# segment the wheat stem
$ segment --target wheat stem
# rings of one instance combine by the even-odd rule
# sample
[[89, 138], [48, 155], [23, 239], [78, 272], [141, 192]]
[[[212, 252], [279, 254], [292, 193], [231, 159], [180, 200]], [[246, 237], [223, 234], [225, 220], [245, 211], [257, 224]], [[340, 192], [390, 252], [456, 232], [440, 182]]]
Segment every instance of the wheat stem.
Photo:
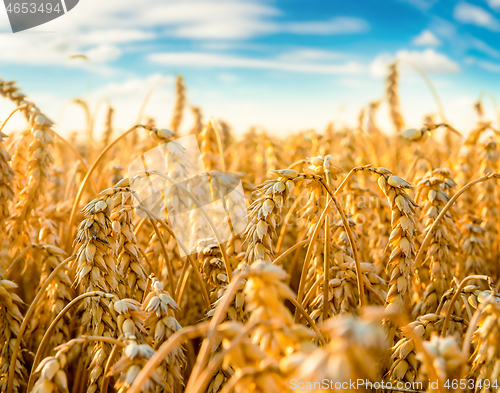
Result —
[[[160, 223], [176, 240], [178, 244], [185, 253], [187, 258], [191, 264], [198, 280], [199, 284], [207, 309], [210, 309], [211, 305], [206, 287], [198, 267], [196, 263], [192, 257], [189, 253], [187, 249], [180, 239], [176, 239], [174, 231], [160, 218], [151, 211], [145, 207], [140, 205], [134, 206], [134, 207], [141, 210], [145, 212]], [[171, 292], [174, 294], [176, 292]]]
[[100, 392], [103, 393], [107, 393], [110, 377], [109, 378], [108, 372], [110, 368], [113, 361], [114, 361], [120, 347], [118, 345], [114, 345], [114, 346], [110, 354], [105, 366], [103, 373], [104, 376], [103, 379]]
[[126, 393], [140, 393], [142, 386], [147, 380], [151, 374], [162, 360], [176, 347], [185, 339], [198, 337], [204, 333], [208, 328], [208, 323], [206, 322], [199, 325], [184, 327], [173, 334], [168, 338], [148, 361], [134, 380], [134, 382]]
[[0, 133], [1, 133], [6, 124], [9, 120], [17, 111], [25, 109], [26, 106], [24, 105], [22, 105], [13, 110], [5, 120], [0, 127]]
[[433, 224], [429, 229], [424, 239], [416, 256], [415, 261], [415, 266], [420, 266], [421, 261], [424, 255], [424, 253], [429, 244], [432, 240], [434, 231], [435, 231], [439, 224], [453, 204], [459, 197], [461, 195], [471, 187], [474, 185], [487, 180], [496, 178], [496, 179], [500, 178], [500, 173], [492, 173], [480, 178], [474, 180], [470, 182], [460, 189], [448, 202], [443, 208], [440, 213], [435, 220]]
[[[313, 246], [316, 240], [323, 221], [334, 199], [331, 199], [327, 204], [324, 209], [320, 217], [317, 222], [309, 241], [309, 244], [304, 261], [300, 278], [297, 299], [300, 302], [302, 302], [305, 288], [307, 272], [309, 268], [309, 264], [310, 260], [312, 254]], [[294, 316], [294, 320], [297, 324], [298, 320], [298, 314], [299, 310], [297, 308]]]
[[339, 205], [334, 193], [329, 186], [325, 183], [323, 179], [320, 179], [321, 184], [323, 185], [331, 197], [335, 205], [341, 216], [344, 228], [348, 236], [350, 245], [352, 249], [354, 257], [355, 265], [356, 269], [357, 283], [359, 294], [359, 299], [360, 307], [363, 307], [365, 304], [365, 300], [364, 287], [359, 256], [356, 244], [350, 227], [342, 207]]
[[187, 392], [190, 391], [190, 387], [194, 384], [205, 364], [213, 345], [213, 343], [216, 337], [216, 328], [222, 321], [226, 314], [227, 309], [232, 302], [234, 297], [240, 286], [241, 280], [245, 279], [248, 275], [248, 271], [244, 271], [234, 277], [223, 296], [221, 303], [217, 307], [208, 327], [207, 336], [203, 342], [186, 389]]
[[[81, 156], [66, 139], [61, 136], [53, 130], [52, 129], [53, 134], [62, 141], [65, 146], [75, 155], [82, 165], [82, 166], [86, 173], [88, 173], [89, 169], [83, 158]], [[90, 177], [89, 179], [93, 191], [96, 195], [98, 193], [98, 189], [92, 177]]]
[[457, 290], [450, 301], [449, 305], [443, 325], [441, 336], [445, 337], [447, 335], [448, 327], [450, 319], [453, 309], [454, 305], [461, 293], [467, 282], [474, 279], [484, 280], [488, 282], [490, 288], [494, 289], [493, 281], [491, 277], [483, 275], [470, 275], [462, 280]]
[[81, 300], [88, 297], [95, 296], [103, 297], [107, 297], [107, 293], [100, 291], [92, 291], [80, 295], [74, 299], [69, 303], [64, 308], [55, 318], [49, 326], [46, 331], [39, 345], [33, 361], [32, 371], [30, 374], [27, 387], [27, 392], [30, 392], [32, 386], [34, 382], [34, 371], [37, 367], [43, 355], [43, 352], [53, 330], [57, 324], [70, 309]]
[[85, 187], [91, 176], [94, 170], [98, 167], [99, 163], [103, 160], [107, 152], [121, 140], [126, 136], [138, 128], [143, 126], [135, 125], [117, 138], [104, 149], [95, 161], [87, 173], [80, 186], [74, 202], [72, 208], [67, 229], [67, 233], [66, 237], [65, 246], [66, 251], [69, 252], [71, 245], [71, 241], [73, 237], [73, 225], [75, 220], [78, 207], [79, 203], [84, 191]]

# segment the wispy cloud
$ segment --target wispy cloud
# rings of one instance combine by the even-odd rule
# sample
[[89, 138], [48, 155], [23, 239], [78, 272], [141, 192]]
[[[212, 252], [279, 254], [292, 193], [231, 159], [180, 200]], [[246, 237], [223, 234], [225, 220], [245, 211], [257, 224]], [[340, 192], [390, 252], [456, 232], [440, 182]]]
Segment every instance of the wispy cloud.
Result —
[[137, 29], [118, 29], [111, 28], [107, 29], [94, 29], [79, 36], [79, 41], [84, 44], [103, 44], [101, 43], [114, 44], [127, 43], [148, 40], [153, 39], [158, 36], [154, 32]]
[[[330, 19], [303, 21], [283, 20], [282, 10], [261, 0], [148, 0], [148, 7], [140, 7], [136, 0], [86, 0], [79, 3], [77, 12], [73, 12], [49, 23], [56, 28], [60, 27], [66, 30], [84, 32], [96, 30], [111, 30], [120, 31], [137, 29], [148, 35], [156, 28], [171, 36], [194, 39], [217, 39], [236, 40], [277, 33], [316, 35], [350, 34], [364, 32], [369, 29], [369, 23], [359, 17], [338, 16]], [[122, 39], [138, 40], [141, 36], [134, 34], [123, 34]], [[117, 36], [113, 35], [110, 39], [117, 41]]]
[[416, 45], [423, 46], [437, 46], [441, 44], [441, 41], [429, 30], [423, 30], [420, 34], [413, 39], [412, 43]]
[[340, 64], [317, 64], [310, 62], [292, 62], [274, 59], [261, 59], [239, 56], [198, 52], [172, 52], [168, 53], [159, 53], [148, 55], [149, 60], [157, 64], [207, 68], [232, 68], [261, 69], [305, 73], [336, 74], [355, 74], [363, 72], [366, 68], [362, 65], [356, 62], [348, 62]]
[[364, 19], [353, 17], [337, 17], [326, 21], [316, 20], [318, 21], [296, 22], [277, 24], [276, 28], [278, 32], [287, 32], [297, 34], [326, 35], [360, 33], [367, 32], [371, 26]]
[[318, 49], [314, 48], [303, 47], [301, 48], [296, 48], [292, 50], [282, 53], [277, 56], [277, 59], [288, 61], [329, 61], [342, 59], [346, 59], [348, 55], [344, 53], [334, 51]]
[[484, 42], [478, 39], [473, 37], [469, 37], [468, 41], [473, 49], [475, 49], [493, 58], [500, 59], [500, 51], [490, 46]]
[[432, 7], [438, 0], [399, 0], [406, 3], [408, 3], [419, 9], [423, 11], [426, 11]]
[[488, 29], [494, 31], [500, 31], [500, 24], [499, 20], [494, 17], [491, 13], [482, 8], [478, 6], [466, 3], [459, 3], [454, 9], [453, 14], [455, 19], [460, 22], [467, 24], [471, 24]]
[[[101, 44], [89, 46], [84, 46], [67, 36], [48, 34], [15, 34], [6, 39], [0, 40], [0, 62], [4, 63], [19, 64], [34, 66], [45, 66], [85, 68], [89, 71], [102, 74], [109, 74], [116, 71], [107, 64], [111, 61], [115, 60], [120, 57], [122, 51], [118, 46], [111, 44]], [[69, 60], [69, 55], [82, 54], [86, 55], [90, 62], [74, 61]]]
[[494, 72], [496, 73], [500, 73], [500, 64], [489, 61], [483, 60], [475, 60], [472, 62], [476, 64], [480, 67], [488, 71]]

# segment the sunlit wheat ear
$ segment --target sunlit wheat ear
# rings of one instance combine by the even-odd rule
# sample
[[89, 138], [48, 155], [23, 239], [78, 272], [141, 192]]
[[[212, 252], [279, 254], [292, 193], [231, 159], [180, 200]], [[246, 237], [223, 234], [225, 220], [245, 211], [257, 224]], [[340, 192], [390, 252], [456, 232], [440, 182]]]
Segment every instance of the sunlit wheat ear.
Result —
[[[438, 377], [438, 381], [458, 380], [462, 377], [461, 372], [462, 367], [467, 360], [467, 357], [463, 355], [456, 338], [450, 336], [445, 338], [440, 337], [434, 333], [429, 342], [424, 342], [423, 345], [431, 357]], [[424, 356], [420, 353], [417, 353], [417, 358], [424, 363], [422, 367], [422, 377], [429, 378], [427, 367]], [[432, 393], [440, 391], [436, 387], [435, 380], [427, 379], [431, 382], [427, 391]]]
[[146, 336], [146, 331], [144, 326], [145, 314], [142, 309], [141, 305], [138, 301], [131, 299], [121, 299], [115, 298], [113, 301], [113, 308], [117, 315], [116, 320], [119, 332], [123, 337], [134, 336], [138, 343], [144, 343], [147, 341]]
[[[469, 375], [477, 380], [483, 380], [483, 384], [485, 380], [496, 381], [498, 386], [498, 374], [500, 366], [500, 302], [498, 299], [493, 301], [483, 309], [479, 319], [479, 324], [472, 337], [472, 343], [476, 345], [472, 358], [472, 366]], [[483, 387], [481, 391], [488, 392], [495, 392], [498, 390], [490, 384], [490, 387]], [[483, 296], [481, 301], [485, 301], [487, 297]]]
[[264, 135], [262, 147], [263, 155], [262, 170], [262, 174], [264, 175], [280, 168], [283, 161], [281, 147], [278, 141], [268, 135]]
[[133, 216], [132, 205], [134, 205], [134, 199], [130, 187], [130, 179], [126, 178], [117, 183], [113, 188], [103, 192], [100, 194], [106, 194], [110, 196], [114, 196], [114, 202], [113, 211], [110, 216], [115, 242], [116, 249], [115, 254], [117, 258], [117, 271], [123, 278], [126, 283], [127, 292], [127, 296], [141, 302], [146, 286], [146, 282], [147, 276], [144, 268], [139, 259], [140, 255], [139, 247], [134, 232]]
[[[235, 384], [235, 390], [239, 392], [246, 392], [245, 384], [252, 380], [256, 387], [256, 391], [266, 391], [270, 388], [277, 392], [285, 392], [287, 382], [284, 373], [291, 371], [289, 366], [286, 371], [279, 370], [279, 363], [285, 355], [302, 352], [305, 348], [303, 343], [310, 340], [313, 335], [306, 327], [293, 325], [291, 313], [283, 304], [284, 299], [294, 295], [282, 280], [286, 277], [286, 273], [280, 268], [261, 260], [253, 263], [249, 271], [249, 277], [244, 290], [251, 314], [248, 324], [256, 326], [250, 334], [251, 342], [244, 338], [236, 351], [228, 353], [224, 361], [224, 367], [228, 368], [229, 364], [234, 370], [234, 375], [226, 384]], [[220, 329], [224, 335], [222, 342], [224, 349], [228, 346], [241, 329], [239, 324], [233, 322]], [[244, 378], [241, 373], [245, 368], [248, 373]], [[212, 383], [212, 391], [216, 391], [214, 387]]]
[[223, 170], [220, 167], [218, 157], [219, 157], [218, 150], [216, 131], [211, 121], [203, 128], [203, 131], [199, 134], [198, 138], [198, 142], [200, 146], [200, 150], [204, 166], [207, 171]]
[[391, 252], [386, 248], [392, 231], [391, 220], [391, 211], [387, 202], [383, 200], [379, 200], [374, 210], [375, 216], [373, 220], [369, 224], [369, 228], [368, 230], [370, 234], [368, 246], [370, 247], [369, 256], [374, 265], [374, 272], [382, 277], [383, 279], [388, 280], [389, 278], [387, 274], [386, 268]]
[[75, 280], [76, 284], [80, 284], [85, 291], [98, 290], [110, 293], [115, 292], [118, 294], [119, 284], [118, 279], [118, 273], [115, 259], [113, 255], [111, 225], [110, 214], [114, 205], [113, 196], [104, 195], [92, 201], [84, 207], [81, 211], [85, 218], [79, 225], [75, 241], [77, 248], [77, 268]]
[[402, 178], [394, 175], [388, 170], [384, 168], [372, 168], [368, 169], [379, 176], [378, 184], [388, 199], [392, 212], [392, 231], [389, 240], [389, 246], [393, 249], [387, 267], [390, 277], [389, 288], [387, 296], [388, 309], [409, 313], [410, 309], [411, 291], [414, 284], [414, 260], [416, 253], [414, 239], [416, 234], [415, 209], [418, 205], [413, 200], [405, 191], [407, 189], [414, 189], [412, 185]]
[[202, 117], [203, 117], [201, 109], [198, 107], [192, 106], [188, 107], [190, 108], [192, 115], [194, 119], [193, 125], [189, 133], [194, 135], [198, 137], [198, 135], [202, 132], [203, 128], [203, 126]]
[[298, 175], [295, 170], [288, 170], [276, 171], [279, 175], [278, 179], [268, 180], [257, 187], [256, 192], [258, 199], [249, 206], [249, 214], [250, 221], [245, 231], [247, 246], [246, 260], [250, 263], [258, 259], [262, 259], [270, 263], [274, 258], [274, 251], [273, 240], [278, 223], [279, 215], [287, 198], [294, 187], [294, 178]]
[[[483, 183], [479, 196], [481, 211], [481, 215], [483, 219], [483, 226], [486, 232], [485, 240], [486, 254], [487, 259], [493, 261], [498, 260], [499, 256], [499, 231], [498, 218], [500, 215], [500, 204], [499, 206], [500, 194], [499, 183], [495, 181]], [[481, 176], [500, 171], [500, 156], [496, 140], [491, 137], [483, 143], [481, 154], [481, 165], [480, 170]], [[500, 273], [500, 268], [496, 267], [492, 273], [498, 276]]]
[[381, 102], [379, 101], [374, 101], [369, 104], [368, 109], [366, 128], [367, 133], [370, 134], [379, 134], [380, 130], [376, 124], [375, 118], [376, 114]]
[[237, 142], [236, 141], [235, 136], [233, 131], [230, 125], [223, 120], [219, 119], [218, 124], [220, 131], [222, 142], [223, 147], [225, 152], [233, 143]]
[[[181, 328], [174, 315], [174, 311], [179, 310], [178, 306], [169, 294], [164, 290], [162, 285], [155, 276], [151, 287], [151, 291], [144, 301], [142, 307], [146, 314], [145, 326], [148, 332], [148, 336], [152, 340], [154, 349], [156, 350], [177, 331]], [[177, 392], [182, 390], [180, 389], [183, 383], [183, 372], [186, 366], [186, 357], [184, 348], [181, 345], [172, 350], [160, 367], [160, 373], [168, 384], [171, 387]]]
[[[477, 158], [477, 150], [475, 145], [464, 144], [461, 148], [457, 161], [455, 164], [457, 175], [456, 181], [461, 188], [473, 179], [477, 170], [477, 164], [479, 160]], [[459, 203], [460, 208], [465, 212], [473, 215], [475, 210], [474, 208], [475, 202], [478, 198], [477, 193], [477, 189], [473, 188], [467, 190]]]
[[19, 197], [19, 192], [26, 186], [27, 182], [25, 174], [27, 173], [28, 157], [28, 146], [32, 137], [29, 130], [24, 130], [26, 131], [21, 132], [17, 139], [9, 146], [9, 150], [11, 157], [11, 166], [15, 173], [14, 185], [13, 186], [17, 197]]
[[178, 138], [178, 134], [174, 131], [173, 131], [166, 129], [158, 129], [152, 125], [149, 134], [152, 140], [159, 145], [173, 141], [173, 140]]
[[67, 392], [69, 387], [68, 383], [68, 379], [66, 371], [67, 363], [67, 359], [66, 355], [67, 349], [61, 349], [53, 356], [47, 357], [41, 361], [34, 373], [40, 373], [40, 374], [33, 388], [33, 392], [40, 393], [48, 393]]
[[52, 122], [39, 111], [37, 107], [30, 103], [27, 107], [25, 115], [31, 126], [31, 132], [33, 139], [29, 147], [28, 176], [29, 180], [27, 184], [20, 193], [22, 197], [16, 203], [8, 230], [11, 244], [11, 252], [13, 253], [27, 245], [28, 240], [24, 234], [24, 230], [25, 222], [31, 212], [35, 207], [40, 197], [45, 191], [49, 174], [49, 169], [53, 162], [52, 154], [50, 150], [53, 145], [53, 138], [51, 130]]
[[3, 142], [6, 135], [0, 132], [0, 205], [1, 203], [0, 212], [0, 233], [4, 232], [6, 228], [6, 219], [10, 216], [9, 211], [8, 202], [14, 198], [13, 179], [15, 173], [10, 164], [11, 158], [9, 153], [5, 149]]
[[[222, 376], [216, 385], [210, 385], [209, 393], [215, 393], [220, 391], [226, 385], [234, 386], [234, 391], [240, 393], [245, 393], [249, 391], [247, 387], [252, 386], [252, 390], [256, 392], [264, 392], [269, 391], [281, 393], [287, 392], [289, 388], [289, 383], [283, 373], [279, 368], [277, 361], [268, 358], [267, 354], [259, 348], [258, 343], [247, 337], [243, 337], [237, 346], [226, 355], [222, 365], [223, 369], [229, 370], [234, 369], [228, 373], [231, 378], [223, 385]], [[243, 328], [241, 324], [234, 322], [227, 322], [219, 326], [218, 330], [223, 336], [222, 347], [227, 350], [231, 345], [236, 336], [240, 333]]]
[[107, 146], [109, 143], [113, 134], [113, 121], [115, 109], [111, 106], [109, 106], [106, 113], [106, 117], [104, 125], [104, 130], [102, 138], [102, 143], [103, 147]]
[[[290, 311], [284, 306], [284, 300], [296, 297], [284, 281], [287, 273], [278, 266], [269, 264], [262, 260], [253, 262], [249, 270], [249, 276], [244, 291], [246, 298], [247, 308], [250, 313], [249, 323], [261, 324], [255, 329], [251, 336], [268, 355], [278, 360], [288, 353], [301, 352], [310, 344], [310, 339], [315, 333], [301, 325], [294, 325]], [[265, 320], [271, 322], [270, 324], [262, 324]]]
[[[112, 247], [111, 226], [110, 214], [114, 205], [114, 198], [105, 194], [86, 205], [82, 211], [85, 218], [81, 223], [78, 229], [75, 242], [78, 246], [77, 251], [75, 285], [79, 285], [84, 292], [98, 290], [116, 295], [124, 298], [126, 291], [118, 273]], [[116, 337], [118, 333], [117, 323], [115, 319], [116, 314], [110, 299], [92, 298], [84, 300], [85, 311], [82, 316], [82, 324], [90, 334], [97, 335], [105, 334], [112, 337]], [[89, 353], [90, 359], [90, 374], [88, 389], [93, 392], [101, 385], [103, 377], [102, 372], [107, 358], [111, 352], [111, 348], [109, 344], [101, 342], [95, 344]]]
[[10, 100], [18, 107], [23, 106], [21, 112], [27, 120], [30, 127], [33, 139], [29, 147], [28, 170], [27, 174], [29, 179], [22, 191], [23, 199], [16, 203], [15, 209], [12, 220], [12, 225], [9, 229], [9, 238], [13, 246], [14, 251], [23, 246], [23, 242], [27, 239], [20, 235], [22, 231], [21, 228], [28, 215], [35, 206], [41, 194], [43, 194], [46, 181], [49, 175], [49, 168], [53, 162], [53, 158], [50, 149], [53, 144], [53, 139], [51, 129], [53, 123], [44, 115], [40, 111], [33, 103], [25, 100], [25, 95], [19, 92], [19, 88], [12, 81], [8, 82], [0, 80], [0, 95]]
[[[319, 182], [315, 182], [307, 184], [307, 201], [304, 205], [301, 212], [301, 219], [305, 221], [305, 237], [308, 238], [312, 236], [327, 202], [326, 192]], [[331, 258], [331, 256], [326, 254], [325, 242], [327, 238], [330, 243], [332, 233], [330, 224], [334, 219], [334, 215], [331, 210], [326, 213], [328, 216], [328, 234], [326, 237], [326, 231], [327, 225], [323, 224], [318, 233], [318, 236], [311, 250], [311, 263], [307, 272], [307, 280], [314, 282], [324, 275], [325, 270], [324, 266], [325, 258]], [[319, 323], [328, 318], [328, 315], [324, 316], [323, 308], [324, 288], [324, 278], [323, 283], [315, 292], [315, 296], [311, 304], [304, 304], [310, 314], [311, 318]], [[318, 156], [309, 159], [310, 164], [309, 168], [316, 173], [324, 175], [324, 157]], [[336, 314], [335, 306], [330, 304], [330, 299], [327, 299], [326, 311], [332, 315]], [[348, 304], [353, 298], [354, 293], [348, 292], [344, 304]], [[330, 282], [334, 275], [332, 274], [328, 281]], [[328, 290], [330, 292], [330, 284]]]
[[[219, 305], [224, 299], [224, 295], [228, 285], [221, 285], [219, 274], [225, 274], [224, 268], [219, 272], [221, 266], [218, 259], [213, 257], [215, 249], [211, 247], [206, 247], [200, 255], [206, 256], [201, 265], [207, 280], [212, 288], [217, 288], [217, 290], [211, 290], [211, 297], [216, 295], [216, 299], [213, 303], [213, 307], [206, 315], [209, 319], [213, 317]], [[244, 292], [245, 284], [243, 280], [239, 286], [233, 299], [227, 309], [223, 321], [236, 321], [240, 323], [245, 323], [248, 319], [248, 313], [246, 301], [246, 297]], [[229, 366], [224, 367], [219, 364], [208, 386], [208, 392], [218, 393], [224, 386], [234, 372], [234, 369]], [[210, 357], [210, 361], [220, 355], [224, 345], [222, 338], [218, 338], [214, 344]], [[234, 271], [233, 277], [237, 275], [239, 272], [249, 270], [249, 265], [242, 261]], [[226, 326], [236, 326], [236, 324], [231, 325], [229, 322]], [[219, 257], [221, 253], [216, 253]]]
[[391, 358], [392, 364], [388, 373], [388, 380], [395, 382], [399, 381], [408, 382], [417, 381], [421, 375], [421, 364], [418, 359], [415, 341], [407, 332], [411, 329], [419, 337], [424, 341], [429, 340], [433, 332], [438, 332], [439, 326], [441, 326], [444, 319], [443, 315], [439, 316], [435, 314], [428, 314], [419, 317], [414, 321], [402, 328], [401, 338], [392, 349], [392, 353]]
[[[347, 313], [355, 314], [359, 314], [359, 295], [356, 284], [356, 273], [354, 261], [343, 249], [334, 249], [332, 261], [334, 266], [330, 269], [328, 295], [329, 309], [329, 316], [334, 316]], [[374, 268], [372, 263], [361, 263], [361, 267], [363, 271], [363, 278], [365, 286], [365, 295], [370, 305], [383, 305], [387, 295], [387, 282], [374, 272]], [[309, 295], [306, 299], [311, 318], [319, 324], [323, 321], [323, 315], [322, 308], [324, 294], [320, 283], [316, 292], [316, 296], [311, 298], [309, 304]]]
[[64, 200], [65, 174], [64, 169], [57, 167], [52, 168], [50, 180], [51, 185], [49, 191], [51, 198], [52, 203], [57, 203]]
[[[323, 328], [330, 338], [328, 345], [317, 349], [308, 355], [296, 359], [299, 366], [293, 376], [297, 381], [304, 381], [311, 382], [311, 391], [316, 392], [322, 391], [318, 384], [314, 385], [314, 382], [320, 382], [326, 380], [341, 384], [346, 381], [363, 380], [378, 381], [382, 380], [381, 359], [379, 355], [388, 349], [388, 344], [384, 330], [380, 324], [368, 322], [356, 317], [346, 315], [333, 318], [326, 321]], [[346, 391], [352, 392], [356, 391], [347, 385]], [[359, 390], [364, 391], [364, 387], [360, 386]]]
[[400, 110], [399, 94], [398, 91], [399, 83], [398, 63], [396, 62], [389, 66], [389, 73], [386, 80], [386, 98], [389, 105], [391, 119], [396, 130], [399, 131], [403, 130], [404, 126], [404, 122]]
[[184, 109], [186, 100], [185, 91], [186, 90], [183, 82], [183, 78], [181, 76], [177, 76], [176, 83], [176, 99], [172, 118], [170, 126], [173, 131], [178, 132], [180, 126], [182, 122]]
[[[455, 218], [450, 211], [447, 215], [440, 223], [437, 229], [433, 234], [433, 239], [428, 251], [427, 256], [422, 265], [417, 267], [420, 281], [426, 285], [424, 294], [417, 304], [414, 310], [414, 315], [421, 315], [435, 312], [441, 298], [447, 289], [452, 279], [457, 259], [457, 235], [458, 229], [455, 223]], [[417, 201], [423, 205], [422, 213], [424, 216], [426, 227], [425, 231], [427, 232], [434, 222], [434, 221], [451, 197], [445, 189], [447, 183], [441, 179], [431, 174], [417, 184]], [[450, 180], [449, 185], [454, 185]]]
[[[11, 362], [12, 352], [23, 317], [20, 312], [19, 307], [24, 303], [21, 299], [15, 292], [17, 286], [14, 282], [7, 280], [0, 274], [0, 371], [0, 390], [4, 393], [7, 389], [7, 383], [9, 368]], [[21, 352], [19, 351], [15, 365], [15, 374], [13, 384], [13, 392], [22, 392], [22, 382], [27, 381], [27, 373]]]
[[205, 247], [200, 247], [201, 249], [198, 253], [198, 259], [203, 276], [210, 288], [209, 294], [211, 303], [213, 303], [218, 300], [223, 293], [225, 286], [229, 283], [226, 273], [225, 265], [222, 259], [222, 255], [218, 246], [214, 244], [210, 244]]
[[[114, 376], [116, 379], [115, 388], [118, 393], [125, 393], [130, 387], [146, 362], [154, 355], [155, 351], [147, 344], [138, 344], [133, 336], [127, 337], [127, 345], [123, 352], [122, 357], [114, 364], [109, 373], [110, 376]], [[143, 392], [154, 392], [157, 387], [166, 389], [165, 386], [165, 382], [162, 377], [159, 370], [155, 370], [143, 386], [141, 390]]]
[[[35, 312], [39, 317], [33, 320], [29, 333], [31, 350], [35, 351], [48, 326], [52, 321], [74, 297], [74, 291], [69, 269], [64, 269], [59, 271], [57, 275], [47, 288], [44, 300], [39, 303]], [[53, 271], [66, 257], [66, 253], [60, 248], [50, 245], [46, 245], [35, 248], [33, 252], [35, 260], [42, 265], [42, 273], [40, 279], [40, 285], [44, 283], [48, 277]], [[65, 318], [60, 321], [56, 326], [50, 341], [50, 346], [55, 347], [70, 339], [70, 330], [69, 326], [71, 318], [71, 314], [66, 314]]]
[[482, 225], [482, 220], [480, 217], [467, 215], [459, 222], [461, 235], [460, 248], [462, 253], [462, 257], [460, 263], [460, 274], [459, 278], [463, 278], [469, 275], [478, 274], [488, 274], [490, 270], [490, 266], [486, 263], [486, 257], [485, 230]]

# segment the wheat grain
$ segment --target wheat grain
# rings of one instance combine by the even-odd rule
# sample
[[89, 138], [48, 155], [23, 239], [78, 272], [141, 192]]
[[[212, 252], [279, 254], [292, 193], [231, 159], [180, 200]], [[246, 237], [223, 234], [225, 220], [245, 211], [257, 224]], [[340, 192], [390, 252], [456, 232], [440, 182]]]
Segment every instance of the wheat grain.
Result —
[[[16, 340], [20, 327], [21, 322], [23, 318], [20, 312], [19, 308], [23, 303], [21, 299], [14, 291], [17, 287], [15, 283], [6, 279], [0, 274], [0, 383], [1, 391], [7, 391], [7, 377], [13, 353], [14, 344]], [[15, 371], [13, 383], [13, 388], [14, 392], [21, 392], [21, 382], [26, 380], [26, 370], [21, 353], [18, 353], [15, 365]]]

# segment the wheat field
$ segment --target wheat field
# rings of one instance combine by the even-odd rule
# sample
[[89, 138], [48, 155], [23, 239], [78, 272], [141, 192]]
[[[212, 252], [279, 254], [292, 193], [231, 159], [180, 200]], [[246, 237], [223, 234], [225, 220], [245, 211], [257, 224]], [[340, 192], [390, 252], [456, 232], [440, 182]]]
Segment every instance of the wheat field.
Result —
[[[364, 105], [356, 128], [329, 126], [323, 130], [300, 132], [280, 138], [256, 127], [237, 137], [226, 122], [204, 118], [203, 108], [190, 106], [183, 78], [177, 78], [176, 101], [168, 128], [161, 128], [149, 117], [125, 131], [113, 127], [114, 108], [109, 107], [103, 135], [94, 135], [90, 120], [84, 138], [58, 136], [50, 119], [13, 82], [0, 80], [0, 94], [16, 108], [0, 125], [0, 236], [2, 240], [0, 270], [0, 392], [91, 392], [149, 392], [198, 393], [326, 391], [500, 392], [500, 298], [497, 292], [500, 278], [500, 209], [498, 131], [483, 113], [481, 100], [476, 103], [478, 126], [470, 131], [448, 123], [443, 113], [423, 120], [421, 125], [406, 125], [399, 103], [397, 63], [390, 67], [383, 99]], [[126, 175], [130, 160], [164, 143], [177, 148], [165, 150], [166, 169], [153, 174], [179, 180], [190, 165], [184, 150], [175, 143], [187, 111], [196, 119], [190, 134], [195, 134], [209, 181], [208, 188], [185, 187], [190, 204], [202, 196], [214, 198], [210, 173], [237, 173], [245, 191], [247, 226], [223, 243], [208, 219], [193, 224], [196, 247], [188, 250], [174, 230], [177, 218], [167, 210], [164, 217], [142, 202], [132, 184], [138, 179]], [[375, 118], [381, 102], [387, 103], [395, 131], [379, 129]], [[25, 128], [6, 135], [3, 127], [18, 111], [26, 120]], [[205, 226], [213, 231], [213, 236], [203, 237], [196, 230]], [[88, 110], [85, 100], [76, 102]]]

